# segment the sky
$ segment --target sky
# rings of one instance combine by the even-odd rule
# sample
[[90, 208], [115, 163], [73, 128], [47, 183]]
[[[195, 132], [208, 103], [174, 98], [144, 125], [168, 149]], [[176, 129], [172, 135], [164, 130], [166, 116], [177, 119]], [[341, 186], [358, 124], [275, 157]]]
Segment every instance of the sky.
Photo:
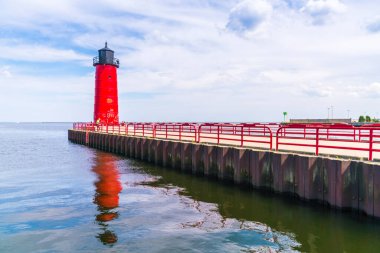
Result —
[[152, 122], [157, 121], [265, 122], [282, 120], [284, 111], [288, 112], [288, 118], [326, 118], [333, 111], [333, 118], [357, 118], [363, 114], [380, 118], [380, 0], [140, 0], [95, 0], [91, 1], [77, 0], [0, 0], [0, 121], [20, 122], [27, 121], [91, 121], [93, 114], [94, 92], [94, 70], [92, 60], [106, 40], [120, 62], [118, 73], [119, 103], [119, 120]]

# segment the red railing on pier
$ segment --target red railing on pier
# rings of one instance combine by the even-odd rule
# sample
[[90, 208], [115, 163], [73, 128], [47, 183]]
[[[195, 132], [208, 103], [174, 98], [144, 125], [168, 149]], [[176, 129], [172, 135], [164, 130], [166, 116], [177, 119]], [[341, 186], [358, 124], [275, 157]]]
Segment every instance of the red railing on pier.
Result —
[[254, 124], [239, 124], [223, 123], [219, 124], [213, 123], [205, 123], [199, 125], [198, 130], [198, 142], [207, 142], [219, 144], [227, 144], [241, 146], [259, 146], [256, 144], [261, 144], [262, 148], [272, 149], [272, 132], [269, 127], [264, 125]]
[[92, 123], [74, 123], [73, 128], [78, 130], [93, 131], [124, 135], [176, 140], [216, 144], [231, 145], [243, 147], [269, 149], [306, 153], [359, 157], [365, 157], [371, 160], [375, 159], [380, 159], [380, 124], [375, 124], [358, 127], [346, 124], [290, 124], [284, 125], [276, 123], [185, 123], [175, 122], [163, 123], [129, 122], [116, 125], [100, 125]]
[[276, 137], [276, 150], [298, 151], [299, 152], [313, 153], [316, 155], [322, 154], [342, 156], [362, 157], [366, 157], [370, 160], [373, 160], [375, 152], [380, 152], [380, 127], [376, 126], [369, 126], [355, 127], [351, 125], [339, 124], [324, 125], [320, 124], [305, 125], [301, 124], [292, 124], [290, 125], [282, 126], [277, 130]]
[[159, 123], [155, 125], [155, 137], [158, 138], [169, 139], [182, 140], [193, 141], [197, 142], [197, 125], [192, 123]]

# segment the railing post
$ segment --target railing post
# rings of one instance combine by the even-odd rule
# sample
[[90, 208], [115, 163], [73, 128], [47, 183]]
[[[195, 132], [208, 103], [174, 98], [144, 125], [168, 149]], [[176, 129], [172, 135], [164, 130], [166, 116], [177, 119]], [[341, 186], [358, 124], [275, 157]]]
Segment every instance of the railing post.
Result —
[[369, 161], [372, 161], [373, 159], [373, 129], [370, 129], [369, 142]]
[[269, 128], [268, 128], [270, 136], [269, 135], [270, 139], [270, 150], [272, 150], [273, 141], [273, 137], [272, 130]]
[[156, 124], [153, 124], [153, 138], [156, 138]]
[[318, 157], [319, 153], [319, 128], [316, 128], [316, 154]]
[[220, 140], [220, 127], [218, 124], [217, 129], [217, 144], [219, 144]]
[[121, 128], [120, 124], [118, 124], [118, 133], [120, 136], [120, 128]]
[[168, 137], [168, 126], [166, 123], [165, 127], [166, 125], [165, 135], [166, 140]]
[[134, 132], [133, 136], [136, 136], [136, 124], [133, 124], [133, 128]]
[[107, 122], [106, 129], [106, 133], [108, 133], [108, 124]]
[[276, 151], [278, 151], [279, 147], [279, 141], [280, 131], [281, 133], [283, 128], [280, 127], [277, 131], [276, 134]]
[[145, 124], [142, 124], [142, 136], [145, 137]]
[[201, 129], [202, 125], [199, 125], [198, 128], [198, 137], [196, 141], [199, 143], [200, 143], [201, 135]]
[[245, 127], [241, 126], [241, 147], [243, 147], [244, 140], [243, 129]]
[[179, 125], [179, 139], [181, 142], [181, 136], [182, 138], [181, 134], [182, 134], [181, 130], [182, 132], [182, 125]]

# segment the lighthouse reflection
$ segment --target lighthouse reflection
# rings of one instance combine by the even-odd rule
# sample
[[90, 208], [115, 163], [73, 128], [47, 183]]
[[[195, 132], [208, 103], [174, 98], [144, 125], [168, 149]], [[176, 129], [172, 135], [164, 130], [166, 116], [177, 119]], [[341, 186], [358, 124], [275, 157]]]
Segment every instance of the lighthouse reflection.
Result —
[[116, 209], [119, 205], [119, 194], [122, 190], [122, 186], [119, 180], [119, 172], [117, 168], [115, 157], [109, 154], [103, 153], [97, 153], [92, 171], [97, 175], [97, 179], [94, 184], [95, 188], [94, 202], [97, 206], [98, 213], [96, 216], [96, 220], [102, 230], [103, 231], [96, 236], [103, 244], [111, 246], [116, 243], [118, 239], [116, 234], [109, 227], [108, 223], [118, 217], [118, 213]]

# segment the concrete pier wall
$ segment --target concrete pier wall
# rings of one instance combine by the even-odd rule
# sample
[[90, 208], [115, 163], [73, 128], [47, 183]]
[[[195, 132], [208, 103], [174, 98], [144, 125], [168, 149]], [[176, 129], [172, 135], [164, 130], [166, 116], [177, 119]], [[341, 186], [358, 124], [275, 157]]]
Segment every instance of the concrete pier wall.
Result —
[[143, 160], [157, 165], [171, 168], [198, 175], [202, 175], [220, 180], [267, 190], [298, 197], [304, 200], [318, 202], [323, 205], [342, 210], [355, 210], [372, 217], [380, 218], [380, 165], [373, 163], [285, 153], [230, 147], [194, 143], [116, 135], [100, 133], [69, 130], [68, 137], [70, 141], [90, 147], [136, 159]]

